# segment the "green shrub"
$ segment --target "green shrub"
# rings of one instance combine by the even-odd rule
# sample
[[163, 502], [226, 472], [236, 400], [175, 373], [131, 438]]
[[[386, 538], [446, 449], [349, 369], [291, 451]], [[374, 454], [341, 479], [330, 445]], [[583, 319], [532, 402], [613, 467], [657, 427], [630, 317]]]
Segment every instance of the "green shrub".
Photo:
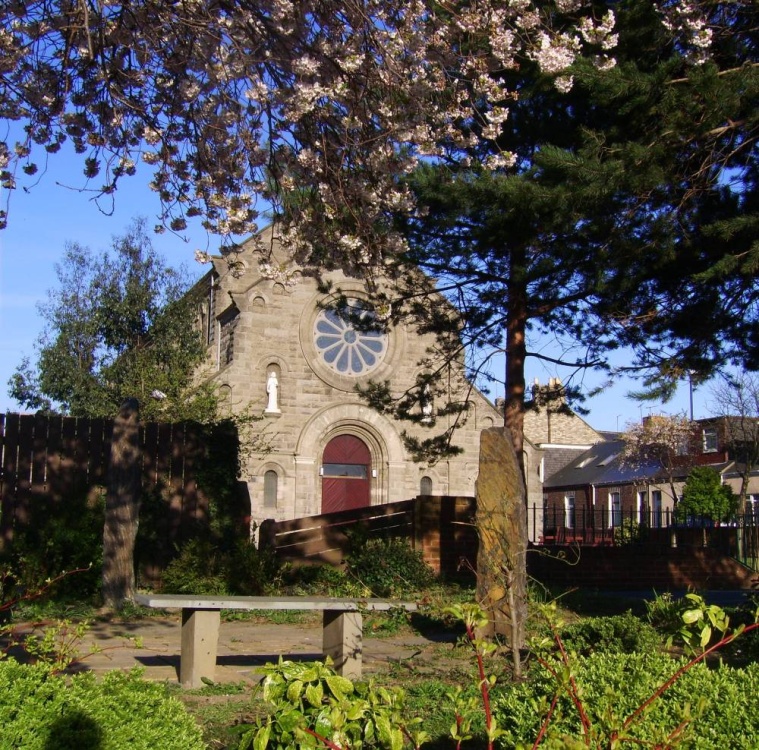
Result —
[[[6, 562], [0, 561], [0, 568], [10, 568], [15, 583], [19, 590], [29, 593], [47, 589], [46, 593], [64, 598], [91, 598], [99, 589], [101, 578], [104, 512], [104, 493], [101, 488], [94, 488], [91, 493], [54, 502], [47, 498], [34, 500], [30, 508], [29, 522], [17, 530]], [[48, 588], [48, 581], [57, 578], [62, 572], [82, 569], [79, 573], [64, 577]]]
[[180, 550], [179, 554], [165, 569], [162, 576], [162, 590], [166, 593], [208, 595], [222, 595], [230, 593], [227, 589], [227, 566], [222, 555], [209, 541], [202, 539], [195, 539], [186, 543]]
[[315, 595], [345, 597], [359, 597], [366, 594], [363, 586], [343, 570], [326, 564], [315, 564], [298, 566], [286, 565], [282, 570], [282, 576], [283, 592], [294, 595]]
[[49, 667], [42, 665], [22, 665], [10, 659], [0, 662], [0, 750], [49, 750], [81, 750], [86, 747], [105, 750], [200, 750], [205, 747], [200, 729], [179, 701], [168, 696], [165, 686], [143, 680], [137, 672], [109, 672], [98, 682], [92, 673], [84, 673], [67, 679], [54, 675]]
[[[754, 750], [759, 744], [759, 665], [751, 665], [743, 670], [723, 666], [713, 670], [699, 663], [688, 671], [666, 691], [627, 733], [641, 744], [661, 742], [676, 729], [690, 711], [692, 720], [686, 728], [687, 741], [682, 746], [697, 750]], [[577, 683], [581, 700], [596, 734], [593, 746], [607, 746], [609, 735], [670, 677], [685, 661], [654, 653], [609, 654], [599, 653], [572, 661], [572, 673]], [[546, 671], [540, 671], [526, 682], [518, 684], [500, 684], [493, 690], [495, 710], [499, 724], [507, 733], [504, 747], [512, 747], [518, 743], [532, 743], [537, 736], [558, 683]], [[564, 691], [558, 702], [542, 747], [550, 748], [567, 747], [562, 737], [582, 738], [581, 725], [577, 710]]]
[[270, 549], [258, 550], [254, 544], [247, 540], [241, 540], [235, 545], [226, 572], [227, 588], [232, 594], [251, 596], [262, 595], [270, 592], [276, 585], [280, 575], [280, 566], [274, 551]]
[[425, 739], [424, 734], [418, 734], [415, 729], [420, 720], [404, 718], [404, 691], [399, 688], [381, 688], [370, 682], [353, 682], [336, 674], [329, 665], [318, 662], [298, 663], [280, 660], [278, 664], [264, 666], [263, 699], [272, 707], [269, 715], [258, 720], [242, 739], [239, 750], [257, 750], [268, 747], [288, 749], [325, 746], [314, 734], [326, 739], [338, 747], [359, 748], [384, 748], [398, 750], [404, 745], [406, 737], [415, 736], [419, 743]]
[[655, 629], [649, 624], [629, 612], [622, 615], [586, 618], [577, 623], [566, 626], [560, 630], [559, 634], [566, 648], [578, 654], [585, 655], [595, 652], [622, 653], [656, 651], [661, 645], [661, 641]]
[[424, 561], [421, 553], [414, 551], [404, 539], [370, 539], [360, 543], [353, 539], [347, 561], [349, 574], [362, 584], [375, 596], [388, 597], [401, 597], [411, 595], [432, 585], [436, 580], [434, 572]]
[[165, 569], [162, 578], [162, 588], [165, 593], [211, 595], [261, 595], [271, 590], [279, 576], [279, 564], [273, 551], [269, 550], [260, 551], [251, 543], [246, 540], [241, 541], [229, 551], [220, 549], [205, 539], [194, 539], [184, 545], [177, 556]]
[[659, 633], [665, 636], [670, 636], [679, 632], [683, 624], [682, 616], [688, 607], [688, 602], [682, 598], [676, 599], [669, 591], [657, 596], [652, 600], [645, 602], [646, 610], [646, 619]]

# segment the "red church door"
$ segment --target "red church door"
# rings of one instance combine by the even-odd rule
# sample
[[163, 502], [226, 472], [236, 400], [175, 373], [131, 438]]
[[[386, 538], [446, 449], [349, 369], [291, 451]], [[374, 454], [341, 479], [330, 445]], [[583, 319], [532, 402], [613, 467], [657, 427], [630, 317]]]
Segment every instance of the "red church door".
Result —
[[329, 442], [324, 451], [322, 463], [322, 513], [326, 513], [369, 506], [371, 502], [370, 488], [371, 468], [371, 454], [365, 443], [357, 437], [350, 435], [340, 435]]

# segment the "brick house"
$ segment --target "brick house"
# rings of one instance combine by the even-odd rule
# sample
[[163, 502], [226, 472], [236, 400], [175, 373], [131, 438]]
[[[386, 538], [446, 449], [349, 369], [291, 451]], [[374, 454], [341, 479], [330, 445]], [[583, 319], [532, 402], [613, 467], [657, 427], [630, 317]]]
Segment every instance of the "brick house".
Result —
[[[572, 461], [546, 479], [544, 486], [544, 540], [551, 541], [555, 539], [593, 542], [599, 539], [610, 540], [608, 530], [619, 526], [625, 518], [653, 528], [670, 526], [676, 502], [669, 481], [660, 465], [628, 466], [619, 459], [624, 443], [613, 435], [576, 456]], [[736, 459], [736, 443], [729, 441], [728, 417], [697, 420], [691, 450], [682, 456], [673, 472], [675, 495], [679, 498], [688, 475], [694, 466], [709, 466], [721, 475], [723, 483], [731, 486], [735, 493], [739, 493], [744, 466]], [[749, 510], [759, 511], [759, 466], [751, 472], [748, 488]]]
[[[263, 235], [275, 250], [271, 265], [263, 270], [251, 245], [244, 245], [233, 268], [223, 258], [213, 258], [211, 270], [195, 285], [194, 292], [200, 299], [199, 319], [208, 349], [208, 364], [202, 375], [216, 384], [226, 409], [235, 414], [246, 410], [262, 418], [254, 427], [263, 438], [266, 450], [247, 450], [242, 476], [249, 495], [252, 521], [257, 524], [265, 519], [286, 520], [336, 510], [381, 504], [423, 495], [473, 495], [478, 471], [480, 430], [503, 424], [502, 413], [466, 380], [462, 363], [454, 362], [444, 373], [447, 399], [469, 401], [465, 417], [435, 414], [436, 403], [419, 401], [420, 423], [400, 422], [369, 407], [355, 389], [372, 381], [388, 382], [393, 393], [399, 395], [414, 387], [434, 338], [403, 324], [383, 332], [353, 326], [328, 307], [335, 294], [327, 292], [284, 256], [271, 227]], [[453, 440], [464, 452], [433, 464], [416, 463], [404, 444], [402, 432], [424, 439], [444, 430], [458, 417]], [[328, 278], [333, 290], [343, 292], [355, 307], [372, 315], [371, 301], [361, 281], [334, 270]], [[535, 469], [530, 473], [531, 502], [540, 502], [542, 490], [538, 473], [541, 452], [527, 440], [526, 462]]]

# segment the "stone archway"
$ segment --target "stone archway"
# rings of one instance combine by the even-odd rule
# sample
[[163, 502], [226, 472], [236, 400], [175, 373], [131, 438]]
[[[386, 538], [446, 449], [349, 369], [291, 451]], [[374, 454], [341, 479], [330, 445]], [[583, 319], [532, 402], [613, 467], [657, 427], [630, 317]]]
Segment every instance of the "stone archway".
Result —
[[352, 434], [341, 434], [332, 438], [325, 447], [320, 471], [322, 479], [321, 506], [321, 514], [364, 507], [371, 505], [372, 456], [369, 448], [364, 441]]

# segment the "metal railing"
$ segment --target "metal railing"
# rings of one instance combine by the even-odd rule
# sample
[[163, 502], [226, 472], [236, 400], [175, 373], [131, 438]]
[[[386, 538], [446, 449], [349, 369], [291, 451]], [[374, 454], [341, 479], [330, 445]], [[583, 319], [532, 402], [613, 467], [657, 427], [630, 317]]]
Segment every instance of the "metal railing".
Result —
[[534, 540], [537, 544], [548, 545], [612, 546], [640, 545], [663, 548], [684, 547], [709, 547], [735, 558], [752, 569], [759, 570], [759, 513], [737, 515], [726, 521], [705, 516], [684, 515], [673, 509], [620, 510], [576, 508], [569, 511], [561, 508], [549, 507], [544, 509], [530, 508], [537, 529], [539, 512], [542, 523]]

